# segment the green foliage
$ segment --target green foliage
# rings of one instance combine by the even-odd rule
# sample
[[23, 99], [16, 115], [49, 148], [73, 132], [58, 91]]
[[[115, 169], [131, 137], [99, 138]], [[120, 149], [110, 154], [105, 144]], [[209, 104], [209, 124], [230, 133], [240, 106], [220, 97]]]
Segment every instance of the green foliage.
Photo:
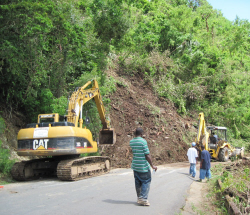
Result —
[[3, 173], [5, 175], [9, 174], [11, 169], [15, 162], [15, 160], [11, 160], [9, 159], [10, 155], [10, 151], [9, 150], [2, 147], [2, 142], [0, 139], [0, 173]]
[[[53, 97], [58, 98], [64, 95], [69, 83], [74, 82], [81, 75], [89, 72], [97, 68], [102, 68], [104, 64], [104, 50], [98, 50], [98, 47], [102, 47], [95, 36], [90, 19], [82, 19], [82, 15], [78, 9], [78, 5], [66, 1], [56, 2], [49, 0], [41, 2], [36, 2], [29, 0], [13, 1], [0, 6], [0, 13], [5, 15], [0, 17], [0, 30], [1, 35], [0, 42], [0, 70], [1, 78], [0, 83], [1, 87], [0, 96], [1, 100], [5, 100], [7, 105], [23, 109], [32, 120], [35, 111], [47, 111], [51, 108], [47, 105]], [[43, 98], [49, 96], [48, 100]]]
[[0, 136], [4, 131], [5, 129], [5, 125], [4, 120], [0, 115]]
[[[250, 175], [249, 176], [250, 171], [248, 167], [248, 164], [240, 163], [239, 164], [237, 160], [236, 159], [229, 167], [228, 164], [223, 164], [217, 165], [212, 168], [212, 173], [213, 177], [212, 178], [209, 182], [210, 190], [210, 196], [213, 196], [217, 198], [214, 202], [221, 210], [225, 210], [227, 212], [224, 207], [226, 200], [225, 196], [229, 194], [231, 198], [239, 209], [243, 212], [244, 212], [244, 208], [247, 207], [247, 197], [244, 197], [248, 192], [249, 187]], [[221, 185], [217, 187], [218, 183], [218, 180], [221, 180]], [[230, 172], [226, 170], [231, 167], [231, 168]]]
[[54, 98], [52, 104], [51, 103], [52, 113], [59, 113], [59, 115], [65, 115], [66, 113], [67, 106], [68, 100], [65, 96], [61, 96], [60, 98]]
[[65, 113], [66, 99], [72, 87], [79, 87], [94, 78], [98, 80], [103, 98], [105, 103], [109, 102], [108, 94], [112, 93], [115, 89], [114, 79], [106, 77], [102, 71], [106, 69], [107, 62], [112, 62], [114, 67], [118, 62], [120, 71], [132, 75], [138, 74], [151, 84], [156, 92], [161, 96], [171, 100], [177, 108], [180, 114], [203, 111], [210, 124], [226, 126], [232, 131], [232, 138], [245, 141], [250, 139], [250, 100], [249, 94], [250, 70], [250, 41], [249, 37], [250, 25], [248, 21], [237, 18], [232, 22], [223, 17], [221, 12], [213, 9], [206, 0], [161, 0], [153, 1], [141, 0], [137, 1], [129, 0], [120, 1], [116, 0], [82, 0], [73, 2], [64, 0], [59, 2], [48, 0], [40, 2], [29, 0], [14, 1], [5, 1], [0, 6], [0, 76], [0, 99], [5, 102], [7, 107], [18, 109], [25, 113], [29, 120], [34, 120], [38, 113], [53, 112]]
[[31, 119], [32, 117], [32, 121], [36, 121], [34, 120], [36, 119], [38, 114], [43, 113], [48, 113], [52, 112], [50, 107], [53, 101], [53, 95], [49, 89], [41, 89], [36, 95], [36, 99], [35, 99], [32, 97], [27, 98], [24, 103], [26, 111], [31, 114], [30, 115]]
[[98, 35], [101, 39], [105, 46], [109, 48], [109, 44], [117, 44], [117, 43], [123, 36], [126, 32], [128, 28], [129, 24], [127, 19], [126, 18], [126, 11], [123, 10], [124, 4], [123, 6], [122, 1], [112, 0], [93, 0], [92, 4], [88, 6], [90, 7], [89, 13], [91, 10], [91, 17], [92, 17], [95, 29]]
[[[0, 142], [0, 174], [1, 172], [4, 176], [5, 175], [9, 174], [12, 167], [15, 162], [14, 160], [10, 160], [10, 151], [7, 149], [3, 148], [1, 139]], [[4, 132], [5, 128], [5, 124], [3, 119], [0, 115], [0, 134], [2, 134]]]
[[[110, 102], [109, 96], [116, 91], [116, 82], [114, 78], [112, 77], [108, 77], [108, 78], [106, 77], [103, 82], [103, 83], [100, 87], [100, 92], [102, 96], [103, 94], [102, 100], [103, 98], [104, 104], [109, 104]], [[105, 94], [105, 98], [104, 96]]]
[[[129, 33], [124, 38], [130, 37], [133, 42], [136, 42], [136, 49], [132, 48], [133, 43], [130, 43], [130, 47], [125, 50], [130, 54], [121, 56], [120, 65], [129, 73], [137, 71], [149, 79], [159, 95], [167, 98], [174, 102], [180, 113], [186, 114], [189, 110], [204, 111], [210, 123], [229, 127], [233, 133], [233, 138], [242, 139], [250, 139], [249, 126], [249, 108], [250, 100], [247, 92], [250, 90], [248, 85], [249, 81], [249, 33], [250, 29], [249, 22], [237, 19], [232, 23], [225, 19], [220, 12], [213, 10], [211, 6], [205, 1], [201, 1], [192, 8], [194, 1], [171, 1], [170, 5], [157, 0], [157, 3], [150, 2], [151, 6], [146, 15], [138, 6], [133, 21], [133, 29], [129, 29]], [[161, 56], [165, 50], [169, 50], [172, 63], [166, 61], [165, 65], [159, 69], [158, 62], [151, 63], [150, 58], [151, 53]]]
[[89, 153], [81, 154], [80, 157], [84, 157], [93, 156], [100, 156], [102, 155], [98, 152], [100, 151], [93, 153]]

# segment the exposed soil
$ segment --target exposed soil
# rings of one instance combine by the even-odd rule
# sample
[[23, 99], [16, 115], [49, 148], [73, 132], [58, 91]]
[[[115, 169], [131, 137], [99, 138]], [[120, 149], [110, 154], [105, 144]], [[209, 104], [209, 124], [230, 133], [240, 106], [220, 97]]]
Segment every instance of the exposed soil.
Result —
[[192, 125], [193, 118], [183, 117], [177, 114], [177, 111], [173, 104], [162, 98], [158, 98], [154, 93], [149, 83], [145, 82], [140, 76], [127, 76], [127, 77], [119, 75], [113, 71], [109, 71], [108, 74], [118, 80], [116, 92], [110, 96], [111, 104], [110, 115], [112, 126], [116, 131], [117, 137], [117, 141], [114, 146], [102, 147], [102, 155], [107, 155], [111, 157], [112, 161], [112, 167], [130, 167], [132, 158], [132, 154], [130, 151], [129, 142], [133, 137], [134, 132], [137, 127], [142, 127], [144, 131], [144, 137], [147, 141], [153, 160], [153, 164], [158, 165], [168, 163], [178, 162], [187, 160], [186, 153], [189, 147], [187, 144], [194, 140], [196, 134], [196, 130]]
[[[117, 136], [116, 144], [112, 146], [100, 146], [100, 151], [103, 156], [111, 156], [113, 168], [122, 167], [129, 168], [132, 160], [132, 154], [130, 151], [129, 142], [133, 137], [134, 130], [138, 127], [142, 127], [144, 131], [144, 137], [147, 141], [154, 164], [157, 165], [168, 163], [178, 162], [187, 160], [186, 153], [189, 146], [187, 144], [194, 140], [196, 134], [196, 130], [192, 125], [193, 119], [189, 117], [185, 117], [178, 115], [176, 108], [173, 104], [163, 98], [159, 98], [153, 91], [149, 83], [145, 82], [139, 75], [127, 76], [118, 74], [112, 70], [108, 70], [108, 76], [113, 76], [117, 81], [117, 89], [115, 93], [110, 96], [111, 103], [109, 109], [112, 127], [115, 129]], [[29, 157], [18, 157], [16, 153], [17, 141], [16, 141], [18, 130], [25, 125], [25, 116], [17, 112], [9, 111], [4, 105], [1, 108], [7, 129], [4, 134], [0, 135], [4, 147], [10, 149], [11, 153], [11, 159], [15, 158], [21, 160]]]
[[212, 203], [212, 199], [208, 197], [208, 193], [209, 193], [208, 189], [208, 184], [205, 182], [200, 182], [194, 181], [191, 185], [189, 190], [188, 191], [188, 195], [186, 199], [186, 203], [183, 209], [181, 214], [184, 215], [200, 214], [209, 215], [214, 215], [219, 214], [216, 210], [215, 206]]

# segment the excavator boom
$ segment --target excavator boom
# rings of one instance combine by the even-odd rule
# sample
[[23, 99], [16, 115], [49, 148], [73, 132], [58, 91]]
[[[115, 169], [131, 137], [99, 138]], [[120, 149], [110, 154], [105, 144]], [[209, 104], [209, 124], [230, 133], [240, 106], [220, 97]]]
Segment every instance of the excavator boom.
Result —
[[79, 127], [82, 127], [83, 123], [82, 114], [82, 108], [85, 103], [92, 99], [95, 101], [98, 111], [103, 127], [101, 131], [100, 132], [99, 139], [99, 143], [102, 144], [113, 144], [117, 141], [116, 140], [115, 130], [110, 128], [110, 121], [105, 118], [105, 109], [101, 96], [98, 84], [96, 80], [93, 80], [93, 85], [91, 89], [86, 89], [92, 82], [92, 81], [87, 82], [83, 87], [77, 89], [72, 95], [69, 100], [68, 110], [67, 121], [75, 124], [76, 128], [78, 125], [78, 119], [79, 121]]
[[204, 145], [206, 150], [208, 150], [208, 143], [207, 145], [209, 134], [206, 129], [205, 119], [204, 117], [204, 113], [199, 113], [199, 125], [197, 135], [197, 137], [195, 141], [197, 143], [198, 147], [200, 147], [202, 143]]

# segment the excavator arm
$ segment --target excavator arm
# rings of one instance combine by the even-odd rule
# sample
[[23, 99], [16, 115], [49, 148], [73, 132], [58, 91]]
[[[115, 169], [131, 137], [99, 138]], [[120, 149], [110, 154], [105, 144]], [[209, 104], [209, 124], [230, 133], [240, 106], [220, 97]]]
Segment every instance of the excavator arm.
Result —
[[[88, 82], [83, 86], [79, 88], [74, 91], [69, 99], [68, 110], [67, 121], [73, 123], [74, 123], [75, 127], [80, 127], [81, 129], [83, 125], [82, 110], [83, 105], [92, 99], [94, 99], [96, 104], [103, 128], [100, 132], [100, 137], [99, 143], [102, 144], [114, 144], [116, 141], [116, 137], [114, 129], [110, 128], [110, 121], [106, 119], [105, 114], [105, 109], [101, 96], [98, 84], [96, 80], [92, 80]], [[93, 82], [92, 88], [86, 89], [86, 88]]]
[[206, 129], [204, 114], [205, 113], [199, 113], [199, 125], [197, 135], [197, 137], [195, 141], [200, 148], [200, 144], [203, 144], [204, 145], [206, 150], [208, 149], [208, 142], [209, 134]]
[[105, 118], [105, 110], [101, 96], [99, 91], [98, 84], [96, 80], [94, 80], [94, 85], [97, 90], [98, 88], [98, 92], [94, 97], [94, 98], [99, 114], [103, 127], [103, 129], [110, 129], [110, 121]]

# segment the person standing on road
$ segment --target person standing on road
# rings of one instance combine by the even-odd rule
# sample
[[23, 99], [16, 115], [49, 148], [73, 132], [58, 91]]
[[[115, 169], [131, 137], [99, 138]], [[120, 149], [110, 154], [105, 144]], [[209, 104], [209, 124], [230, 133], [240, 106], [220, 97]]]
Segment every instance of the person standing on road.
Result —
[[133, 156], [131, 167], [134, 173], [135, 182], [135, 186], [138, 199], [137, 198], [137, 203], [144, 206], [149, 206], [150, 204], [148, 201], [148, 195], [150, 187], [151, 179], [151, 171], [150, 166], [156, 171], [157, 171], [157, 167], [153, 165], [148, 146], [146, 140], [142, 138], [143, 130], [142, 128], [137, 128], [135, 132], [135, 138], [133, 138], [130, 142], [130, 146], [132, 150]]
[[187, 155], [189, 160], [190, 166], [189, 173], [194, 179], [196, 175], [196, 167], [198, 156], [198, 154], [196, 148], [195, 149], [196, 143], [194, 142], [192, 142], [192, 147], [188, 149]]
[[210, 172], [211, 165], [210, 163], [211, 157], [210, 153], [206, 150], [205, 149], [205, 148], [202, 144], [201, 146], [201, 150], [202, 150], [201, 154], [200, 171], [200, 177], [199, 182], [203, 182], [201, 181], [206, 178], [209, 179], [211, 178], [211, 170]]

